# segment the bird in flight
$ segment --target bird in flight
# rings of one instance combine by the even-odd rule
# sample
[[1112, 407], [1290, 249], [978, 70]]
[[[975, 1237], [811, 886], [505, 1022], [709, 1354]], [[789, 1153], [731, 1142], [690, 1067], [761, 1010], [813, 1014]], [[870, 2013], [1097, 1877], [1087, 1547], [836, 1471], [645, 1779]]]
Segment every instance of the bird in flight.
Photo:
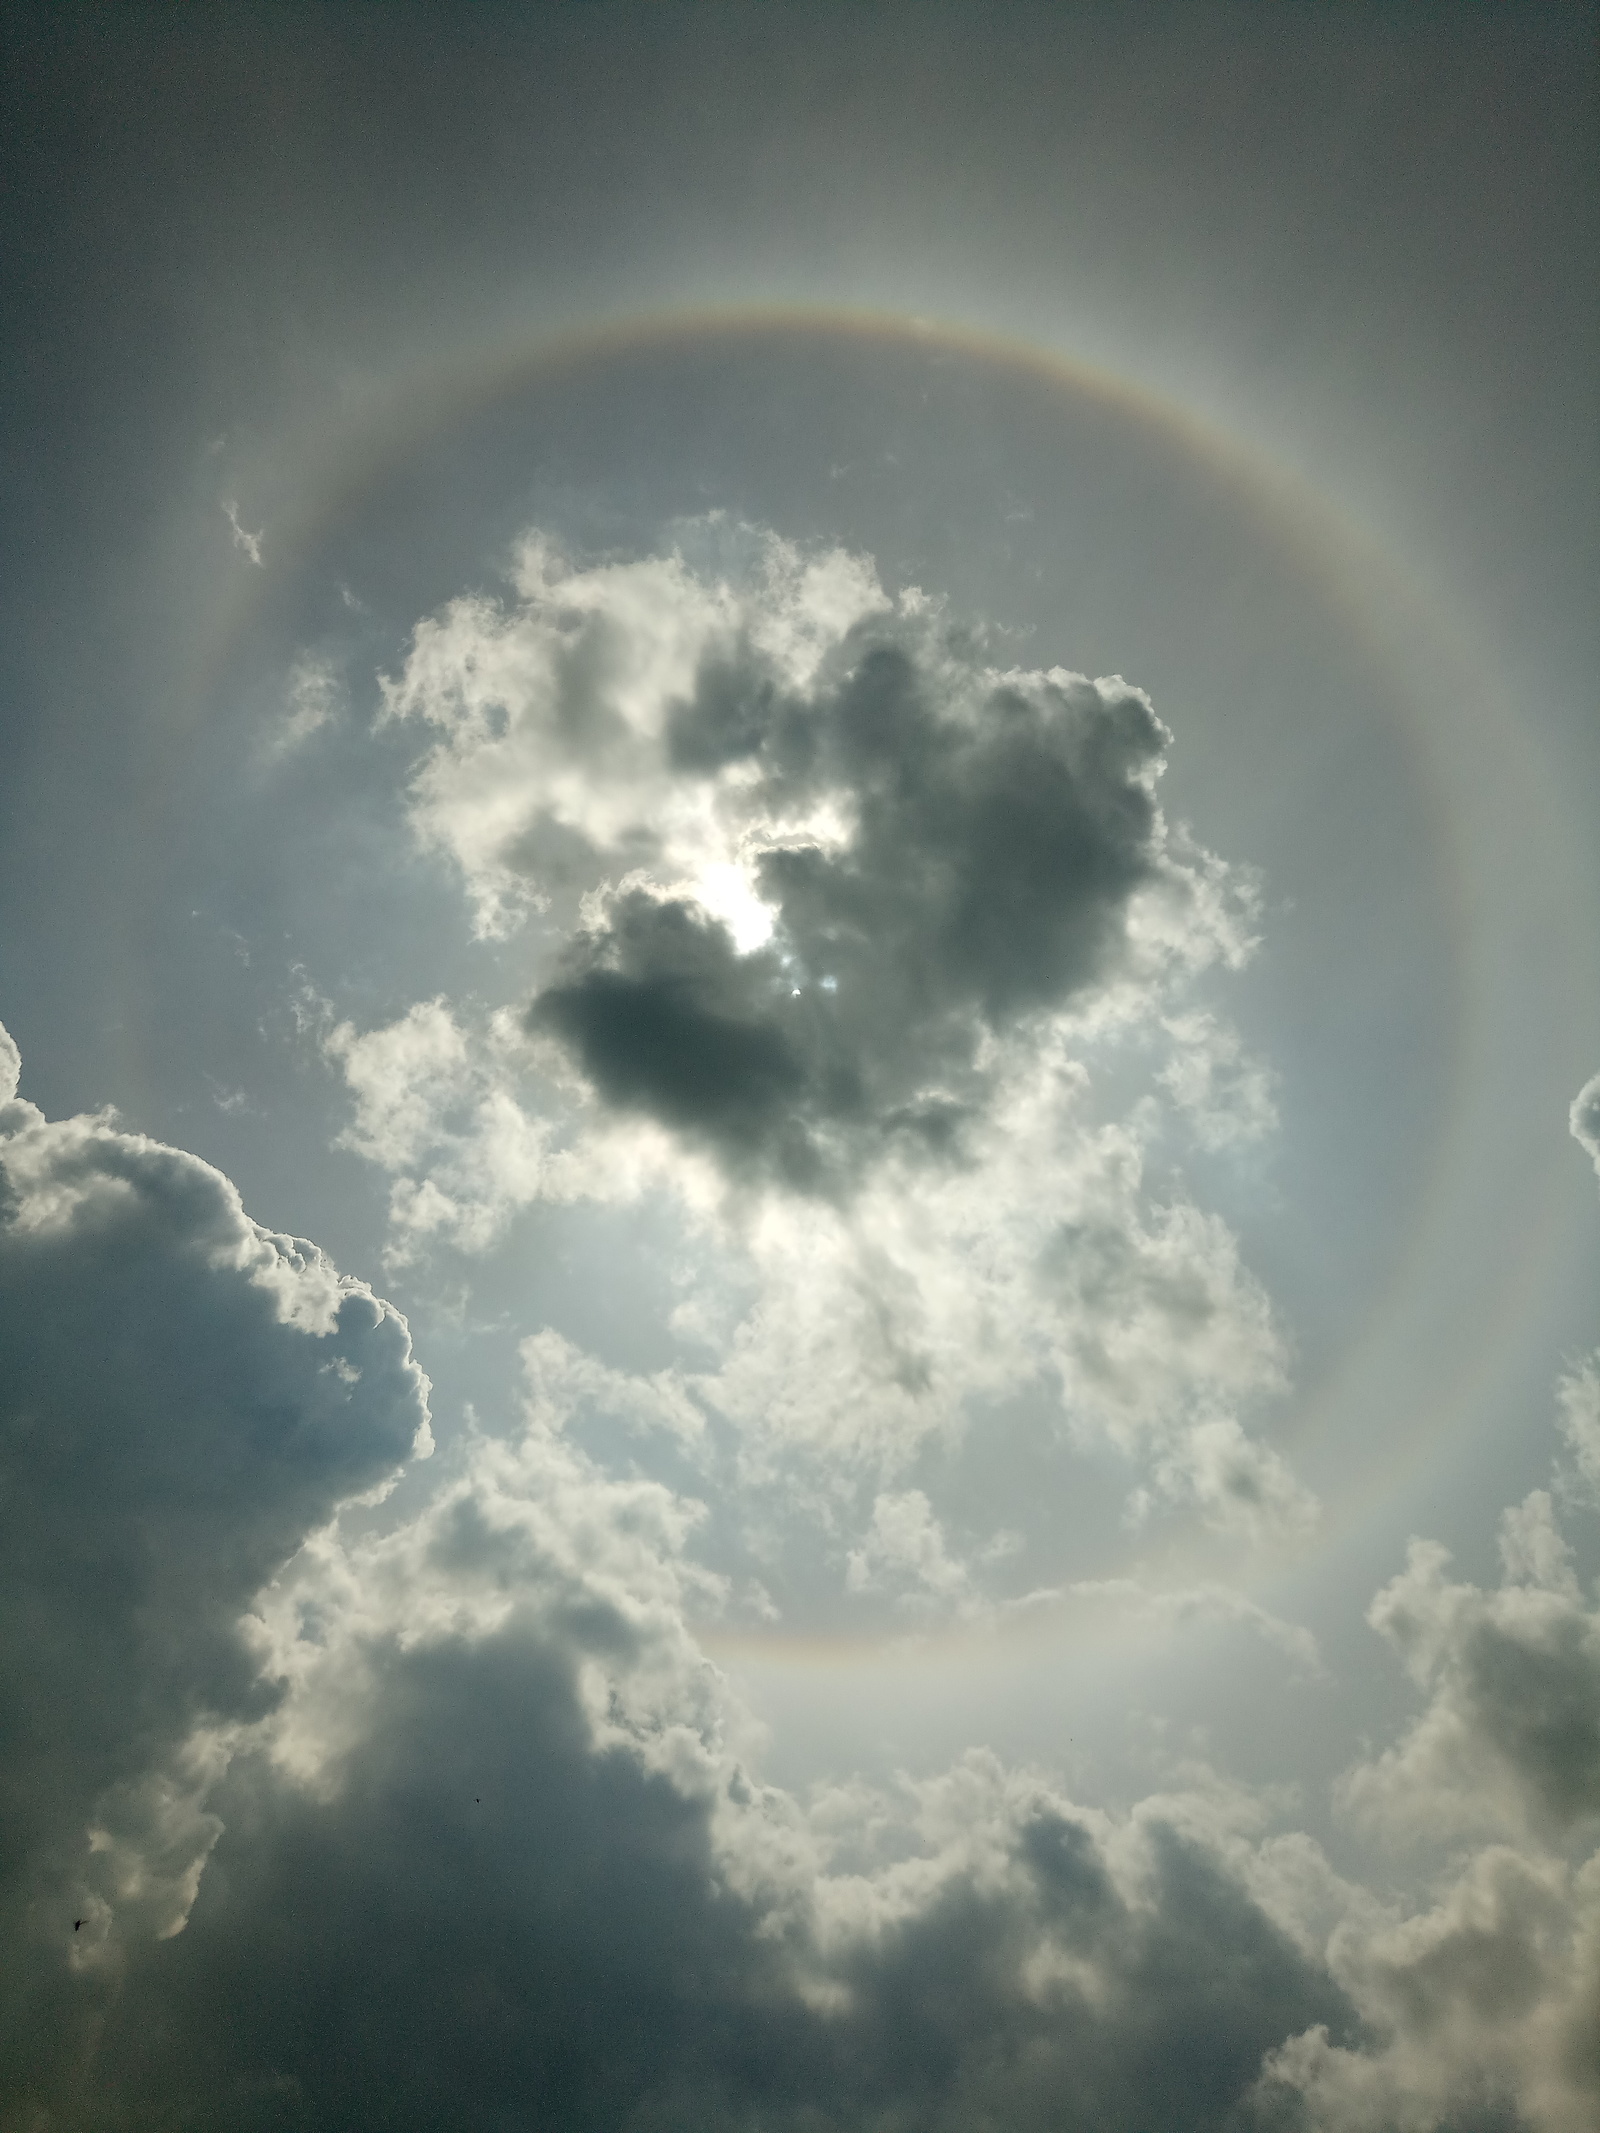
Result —
[[74, 1928], [75, 1933], [80, 1929], [85, 1920], [81, 1918], [75, 1921]]

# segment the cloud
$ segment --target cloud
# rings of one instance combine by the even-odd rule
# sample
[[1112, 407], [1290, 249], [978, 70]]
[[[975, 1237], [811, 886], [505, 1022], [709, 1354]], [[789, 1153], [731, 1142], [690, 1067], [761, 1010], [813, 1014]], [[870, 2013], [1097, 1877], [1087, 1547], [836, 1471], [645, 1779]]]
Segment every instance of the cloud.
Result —
[[[1133, 2133], [1151, 2125], [1426, 2133], [1513, 2121], [1540, 2133], [1577, 2133], [1599, 2097], [1600, 1862], [1560, 1854], [1592, 1812], [1593, 1615], [1542, 1491], [1506, 1515], [1498, 1591], [1454, 1584], [1424, 1545], [1372, 1610], [1429, 1699], [1417, 1724], [1346, 1787], [1349, 1811], [1431, 1840], [1461, 1830], [1462, 1770], [1494, 1800], [1499, 1825], [1410, 1903], [1340, 1877], [1311, 1838], [1280, 1824], [1293, 1802], [1189, 1767], [1125, 1812], [1083, 1806], [1052, 1777], [972, 1749], [943, 1772], [785, 1792], [760, 1778], [761, 1733], [687, 1626], [727, 1604], [727, 1584], [696, 1560], [705, 1506], [656, 1480], [603, 1469], [570, 1427], [585, 1402], [692, 1445], [706, 1401], [684, 1372], [615, 1373], [550, 1332], [524, 1342], [521, 1408], [501, 1431], [470, 1422], [420, 1496], [376, 1500], [425, 1420], [425, 1386], [398, 1318], [306, 1246], [262, 1232], [208, 1166], [93, 1117], [52, 1124], [14, 1098], [4, 1110], [0, 1307], [8, 1367], [3, 1491], [6, 1711], [23, 1751], [6, 1759], [8, 2028], [0, 2064], [18, 2122], [104, 2130], [174, 2122], [481, 2129], [514, 2110], [565, 2127], [683, 2133], [891, 2133], [900, 2126]], [[925, 1491], [878, 1491], [862, 1571], [948, 1597], [962, 1573]], [[1079, 1596], [1248, 1623], [1306, 1658], [1291, 1630], [1220, 1587], [1150, 1597], [1116, 1587]], [[416, 1057], [448, 1055], [449, 1033], [423, 1020]]]
[[[126, 1938], [181, 1926], [219, 1826], [201, 1805], [234, 1734], [271, 1706], [238, 1623], [253, 1593], [340, 1501], [382, 1484], [428, 1437], [427, 1389], [402, 1320], [308, 1245], [251, 1223], [228, 1179], [195, 1157], [120, 1129], [108, 1113], [53, 1122], [15, 1096], [0, 1108], [0, 1701], [5, 1714], [0, 1902], [7, 2000], [19, 2007], [63, 1989], [62, 1952], [111, 1960]], [[0, 1031], [0, 1088], [15, 1086], [17, 1047]]]
[[384, 682], [385, 718], [421, 722], [438, 736], [412, 782], [412, 818], [420, 838], [459, 865], [484, 935], [504, 934], [534, 911], [573, 910], [580, 892], [641, 862], [685, 886], [707, 909], [735, 911], [760, 932], [766, 921], [748, 905], [745, 871], [717, 807], [743, 780], [735, 761], [694, 761], [713, 742], [717, 720], [684, 750], [671, 739], [677, 708], [693, 699], [699, 676], [726, 660], [753, 662], [758, 695], [777, 683], [804, 688], [839, 641], [864, 617], [890, 608], [870, 564], [837, 551], [806, 557], [786, 542], [710, 521], [688, 530], [688, 545], [729, 550], [699, 567], [683, 553], [575, 570], [538, 533], [525, 538], [515, 560], [512, 602], [465, 596], [418, 624], [401, 674]]
[[[285, 709], [266, 731], [262, 748], [268, 759], [280, 760], [302, 748], [314, 735], [332, 723], [345, 704], [347, 690], [335, 666], [326, 658], [309, 652], [297, 659], [289, 673]], [[259, 554], [252, 554], [252, 560], [260, 561]]]
[[[574, 943], [561, 976], [535, 998], [529, 1021], [562, 1037], [606, 1102], [642, 1111], [713, 1148], [730, 1167], [765, 1166], [793, 1185], [816, 1186], [840, 1174], [829, 1143], [843, 1142], [846, 1173], [859, 1164], [861, 1145], [892, 1136], [945, 1148], [981, 1091], [983, 1050], [1029, 1015], [1060, 1006], [1101, 972], [1121, 942], [1128, 899], [1158, 872], [1157, 818], [1150, 789], [1165, 733], [1138, 692], [1063, 676], [954, 677], [919, 644], [867, 642], [826, 690], [786, 701], [764, 673], [713, 668], [669, 721], [669, 748], [680, 768], [710, 777], [736, 762], [752, 894], [771, 919], [770, 945], [740, 952], [730, 926], [697, 903], [639, 887], [618, 892]], [[758, 727], [730, 738], [712, 718], [730, 703], [771, 706]], [[822, 814], [842, 825], [827, 842], [788, 829]]]
[[1502, 1517], [1500, 1543], [1506, 1580], [1491, 1591], [1449, 1580], [1447, 1552], [1430, 1542], [1413, 1541], [1405, 1571], [1378, 1595], [1368, 1616], [1431, 1697], [1425, 1711], [1396, 1747], [1348, 1774], [1341, 1787], [1346, 1810], [1366, 1825], [1412, 1836], [1534, 1831], [1552, 1837], [1600, 1816], [1600, 1610], [1584, 1598], [1548, 1492], [1538, 1489]]
[[264, 531], [252, 534], [241, 524], [237, 503], [231, 500], [225, 500], [222, 507], [230, 526], [233, 543], [257, 567], [263, 566], [262, 543]]
[[1179, 1042], [1157, 1078], [1176, 1106], [1190, 1120], [1198, 1145], [1210, 1152], [1234, 1150], [1266, 1138], [1278, 1125], [1271, 1072], [1246, 1052], [1237, 1033], [1212, 1012], [1194, 1011], [1168, 1020], [1166, 1029]]
[[913, 1848], [898, 1868], [840, 1875], [824, 1892], [827, 1920], [768, 1903], [732, 1882], [706, 1807], [624, 1755], [592, 1752], [557, 1654], [508, 1630], [474, 1651], [385, 1653], [379, 1716], [332, 1799], [275, 1785], [260, 1768], [236, 1770], [230, 1810], [252, 1830], [249, 1846], [221, 1838], [188, 1929], [136, 1972], [98, 2040], [103, 2097], [204, 2110], [227, 2097], [239, 2123], [250, 2108], [406, 2127], [481, 2127], [514, 2095], [521, 2111], [564, 2127], [775, 2128], [791, 2133], [916, 2124], [955, 2133], [975, 2124], [1128, 2133], [1152, 2122], [1221, 2129], [1231, 2121], [1266, 2047], [1313, 2013], [1348, 2035], [1345, 2005], [1210, 1847], [1152, 1813], [1105, 1845], [1088, 1819], [1037, 1784], [1016, 1783], [981, 1755], [887, 1809], [885, 1834]]
[[468, 1253], [484, 1253], [500, 1240], [517, 1214], [539, 1200], [565, 1201], [603, 1194], [605, 1184], [596, 1165], [581, 1163], [563, 1143], [551, 1118], [533, 1109], [520, 1085], [525, 1049], [513, 1016], [505, 1010], [468, 1029], [442, 997], [415, 1004], [393, 1023], [360, 1033], [350, 1021], [335, 1021], [329, 1004], [309, 995], [300, 1008], [325, 1057], [337, 1064], [354, 1101], [354, 1114], [337, 1141], [394, 1174], [385, 1262], [391, 1269], [406, 1266], [437, 1241]]
[[1600, 1175], [1600, 1074], [1595, 1074], [1574, 1099], [1569, 1114], [1569, 1129], [1591, 1159]]
[[1151, 1588], [1134, 1579], [1082, 1580], [1056, 1590], [1043, 1590], [1028, 1596], [1023, 1605], [1031, 1610], [1071, 1600], [1102, 1607], [1138, 1621], [1177, 1628], [1195, 1622], [1211, 1622], [1250, 1629], [1291, 1660], [1297, 1678], [1308, 1681], [1328, 1678], [1315, 1636], [1303, 1626], [1279, 1618], [1237, 1589], [1215, 1582], [1176, 1588]]
[[21, 1074], [21, 1055], [17, 1045], [4, 1026], [0, 1024], [0, 1109], [10, 1106], [17, 1097]]
[[1220, 1522], [1292, 1522], [1309, 1514], [1306, 1501], [1270, 1448], [1244, 1435], [1233, 1412], [1282, 1385], [1282, 1353], [1265, 1297], [1243, 1268], [1226, 1227], [1182, 1203], [1151, 1207], [1144, 1198], [1142, 1135], [1121, 1125], [1084, 1130], [1081, 1084], [1046, 1067], [997, 1102], [968, 1164], [930, 1173], [916, 1158], [887, 1165], [844, 1212], [821, 1202], [771, 1204], [747, 1232], [757, 1298], [726, 1341], [719, 1366], [696, 1377], [694, 1386], [737, 1425], [742, 1462], [750, 1479], [798, 1456], [839, 1474], [860, 1467], [898, 1473], [932, 1437], [959, 1442], [981, 1408], [1035, 1387], [1050, 1394], [1063, 1440], [1084, 1447], [1110, 1445], [1143, 1473], [1146, 1501], [1191, 1502]]
[[397, 1023], [359, 1036], [348, 1021], [327, 1029], [322, 1049], [341, 1064], [356, 1102], [355, 1118], [339, 1137], [342, 1144], [390, 1168], [408, 1168], [438, 1138], [440, 1108], [456, 1103], [461, 1075], [467, 1061], [467, 1044], [446, 1003], [439, 999], [415, 1005]]
[[385, 1530], [349, 1516], [322, 1528], [256, 1600], [255, 1650], [279, 1698], [217, 1774], [205, 1802], [210, 1843], [183, 1931], [129, 1948], [115, 1994], [76, 1974], [78, 2027], [54, 2029], [16, 2093], [63, 2125], [129, 2126], [151, 2109], [233, 2126], [272, 2119], [470, 2128], [493, 2122], [504, 2101], [565, 2127], [852, 2129], [863, 2126], [1136, 2129], [1154, 2120], [1223, 2129], [1271, 2044], [1320, 2022], [1348, 2036], [1348, 2010], [1286, 1908], [1274, 1852], [1254, 1840], [1258, 1810], [1214, 1785], [1152, 1801], [1121, 1819], [1081, 1809], [1045, 1779], [975, 1750], [942, 1775], [885, 1787], [826, 1787], [802, 1802], [753, 1776], [754, 1730], [682, 1626], [701, 1580], [685, 1553], [696, 1510], [657, 1484], [609, 1478], [563, 1435], [545, 1390], [547, 1356], [534, 1358], [521, 1427], [503, 1438], [473, 1432], [424, 1509]]
[[1248, 885], [1169, 832], [1153, 797], [1170, 737], [1143, 694], [1120, 680], [987, 666], [920, 593], [889, 601], [868, 562], [836, 552], [807, 557], [772, 535], [738, 528], [740, 552], [695, 565], [683, 555], [576, 570], [536, 536], [523, 544], [509, 604], [463, 599], [418, 626], [400, 677], [385, 682], [386, 717], [425, 721], [439, 736], [414, 774], [411, 815], [420, 837], [453, 856], [490, 934], [535, 909], [554, 915], [566, 945], [528, 1010], [530, 1028], [563, 1044], [605, 1105], [647, 1116], [713, 1154], [732, 1173], [810, 1190], [845, 1190], [871, 1155], [893, 1145], [950, 1153], [991, 1083], [995, 1047], [1097, 987], [1248, 953]]
[[1044, 1388], [1074, 1444], [1111, 1444], [1137, 1468], [1134, 1516], [1180, 1505], [1241, 1531], [1305, 1524], [1314, 1507], [1248, 1422], [1285, 1383], [1283, 1340], [1226, 1227], [1187, 1202], [1170, 1159], [1185, 1146], [1230, 1150], [1271, 1128], [1270, 1084], [1218, 1012], [1191, 997], [1207, 969], [1237, 967], [1253, 948], [1254, 885], [1165, 823], [1154, 796], [1169, 737], [1143, 695], [1120, 680], [996, 668], [919, 592], [888, 598], [868, 561], [714, 520], [686, 528], [671, 555], [579, 569], [534, 535], [519, 549], [508, 599], [463, 598], [418, 624], [400, 673], [384, 682], [385, 717], [430, 731], [409, 790], [416, 834], [458, 866], [484, 936], [529, 929], [516, 965], [540, 967], [524, 1025], [434, 998], [374, 1031], [327, 1016], [321, 1040], [356, 1100], [344, 1141], [391, 1171], [391, 1265], [436, 1245], [482, 1252], [534, 1201], [677, 1199], [702, 1280], [669, 1329], [712, 1359], [684, 1365], [690, 1397], [725, 1424], [741, 1489], [809, 1465], [796, 1501], [858, 1488], [895, 1495], [924, 1444], [959, 1440], [980, 1405]]
[[1427, 1901], [1409, 1906], [1371, 1896], [1351, 1904], [1327, 1943], [1328, 1966], [1363, 2017], [1366, 2038], [1339, 2043], [1316, 2027], [1271, 2053], [1255, 2098], [1264, 2124], [1327, 2133], [1442, 2133], [1447, 2127], [1513, 2124], [1541, 2133], [1578, 2133], [1600, 2118], [1600, 1853], [1593, 1849], [1600, 1812], [1600, 1610], [1583, 1591], [1549, 1493], [1538, 1489], [1501, 1516], [1502, 1582], [1491, 1590], [1449, 1579], [1444, 1549], [1414, 1540], [1405, 1570], [1376, 1597], [1368, 1618], [1397, 1650], [1428, 1703], [1396, 1743], [1346, 1773], [1335, 1794], [1348, 1820], [1400, 1847], [1452, 1849]]
[[1339, 2043], [1318, 2025], [1271, 2053], [1254, 2098], [1262, 2125], [1305, 2133], [1456, 2133], [1456, 2128], [1527, 2127], [1531, 2133], [1587, 2133], [1600, 2107], [1600, 1855], [1573, 1869], [1561, 1860], [1495, 1844], [1472, 1855], [1435, 1904], [1418, 1912], [1354, 1918], [1334, 1939], [1329, 1960], [1367, 2025], [1372, 2043]]
[[871, 1524], [861, 1546], [849, 1553], [846, 1582], [850, 1591], [866, 1591], [886, 1579], [910, 1587], [904, 1596], [909, 1605], [926, 1596], [945, 1603], [963, 1603], [969, 1596], [970, 1580], [966, 1567], [949, 1554], [944, 1533], [924, 1491], [882, 1492], [874, 1500]]
[[563, 1429], [580, 1410], [598, 1411], [624, 1420], [633, 1434], [660, 1432], [683, 1443], [694, 1444], [705, 1434], [705, 1412], [692, 1396], [682, 1371], [672, 1368], [641, 1376], [609, 1369], [549, 1328], [521, 1343], [520, 1353], [528, 1388], [530, 1415], [546, 1428]]
[[314, 1008], [322, 1050], [339, 1065], [355, 1104], [340, 1140], [392, 1172], [388, 1263], [402, 1267], [432, 1243], [483, 1252], [535, 1201], [635, 1204], [651, 1193], [677, 1199], [687, 1280], [671, 1321], [689, 1394], [731, 1430], [741, 1487], [809, 1466], [813, 1486], [900, 1474], [929, 1440], [959, 1441], [979, 1406], [1042, 1388], [1058, 1408], [1057, 1434], [1080, 1446], [1110, 1445], [1139, 1470], [1136, 1514], [1189, 1504], [1211, 1523], [1263, 1529], [1305, 1523], [1314, 1509], [1280, 1458], [1239, 1419], [1284, 1387], [1286, 1354], [1267, 1301], [1224, 1224], [1167, 1190], [1158, 1200], [1145, 1182], [1149, 1152], [1168, 1116], [1143, 1098], [1125, 1120], [1101, 1122], [1070, 1032], [1052, 1031], [997, 1070], [986, 1113], [969, 1125], [962, 1161], [930, 1165], [916, 1147], [889, 1151], [847, 1201], [778, 1192], [727, 1203], [711, 1159], [679, 1148], [659, 1125], [596, 1116], [528, 1058], [511, 1014], [465, 1015], [436, 998], [369, 1032]]
[[1600, 1354], [1589, 1356], [1559, 1382], [1557, 1392], [1560, 1430], [1577, 1469], [1567, 1486], [1568, 1492], [1600, 1509]]

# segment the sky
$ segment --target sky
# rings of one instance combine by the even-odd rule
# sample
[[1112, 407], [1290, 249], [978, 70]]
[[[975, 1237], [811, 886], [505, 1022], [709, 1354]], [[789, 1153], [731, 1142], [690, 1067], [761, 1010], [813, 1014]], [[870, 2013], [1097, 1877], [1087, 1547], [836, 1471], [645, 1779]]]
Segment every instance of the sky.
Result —
[[1582, 6], [593, 4], [50, 7], [1, 5], [0, 777], [0, 2133], [376, 2128], [645, 2133], [1586, 2133], [1600, 2118], [1600, 1002], [1595, 10]]

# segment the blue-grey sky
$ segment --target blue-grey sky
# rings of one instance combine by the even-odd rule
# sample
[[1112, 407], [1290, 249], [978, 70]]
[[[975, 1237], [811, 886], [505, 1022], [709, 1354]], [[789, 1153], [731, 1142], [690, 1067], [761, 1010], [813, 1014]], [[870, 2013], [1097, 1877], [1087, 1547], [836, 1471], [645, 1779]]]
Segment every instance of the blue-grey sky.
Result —
[[19, 2128], [1140, 2129], [1580, 2133], [1600, 2111], [1600, 1050], [1596, 545], [1595, 12], [1589, 7], [838, 6], [5, 7], [0, 442], [0, 2133]]

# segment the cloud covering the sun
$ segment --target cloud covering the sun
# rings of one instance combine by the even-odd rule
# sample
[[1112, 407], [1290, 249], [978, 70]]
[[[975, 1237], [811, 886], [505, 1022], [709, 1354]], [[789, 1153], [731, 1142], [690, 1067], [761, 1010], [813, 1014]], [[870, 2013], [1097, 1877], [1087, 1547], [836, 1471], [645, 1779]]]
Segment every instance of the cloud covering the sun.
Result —
[[528, 1010], [529, 1030], [555, 1038], [605, 1106], [654, 1119], [737, 1177], [770, 1178], [806, 1192], [848, 1192], [869, 1162], [892, 1149], [956, 1152], [1011, 1049], [1031, 1047], [1041, 1023], [1091, 996], [1102, 1017], [1171, 973], [1249, 954], [1250, 884], [1169, 830], [1154, 797], [1170, 735], [1138, 688], [1066, 672], [999, 669], [920, 592], [886, 596], [869, 560], [835, 551], [806, 556], [774, 535], [712, 525], [693, 528], [703, 548], [717, 532], [732, 552], [694, 564], [684, 553], [578, 569], [536, 535], [521, 544], [507, 601], [466, 596], [418, 624], [400, 675], [384, 682], [385, 720], [419, 721], [435, 735], [412, 780], [412, 818], [420, 838], [454, 859], [485, 933], [503, 932], [539, 911], [558, 947]]
[[885, 594], [870, 561], [713, 519], [686, 527], [668, 554], [579, 567], [537, 535], [519, 545], [507, 597], [465, 596], [418, 623], [381, 715], [429, 735], [409, 785], [412, 828], [459, 873], [480, 931], [536, 972], [520, 1004], [484, 1009], [438, 996], [368, 1030], [320, 1004], [317, 1039], [354, 1099], [344, 1142], [391, 1172], [390, 1263], [401, 1267], [436, 1247], [483, 1253], [535, 1202], [626, 1204], [664, 1195], [723, 1274], [683, 1296], [674, 1320], [687, 1398], [731, 1430], [744, 1485], [802, 1466], [801, 1490], [898, 1484], [926, 1445], [959, 1441], [979, 1407], [1045, 1388], [1067, 1441], [1113, 1448], [1132, 1468], [1131, 1515], [1175, 1505], [1252, 1532], [1306, 1523], [1311, 1501], [1253, 1423], [1286, 1382], [1286, 1341], [1226, 1225], [1188, 1199], [1173, 1160], [1182, 1150], [1237, 1151], [1273, 1127], [1271, 1084], [1200, 984], [1243, 964], [1255, 945], [1256, 885], [1166, 822], [1155, 796], [1170, 736], [1143, 694], [1120, 680], [1003, 666], [922, 593]]

